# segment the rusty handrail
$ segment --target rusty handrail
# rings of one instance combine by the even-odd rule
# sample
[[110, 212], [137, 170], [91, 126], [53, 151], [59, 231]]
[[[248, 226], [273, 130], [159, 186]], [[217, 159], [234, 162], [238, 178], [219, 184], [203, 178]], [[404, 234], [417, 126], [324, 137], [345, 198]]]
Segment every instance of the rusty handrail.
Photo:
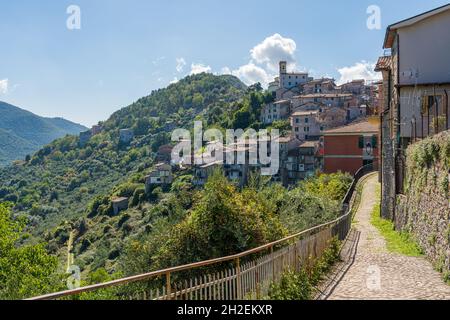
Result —
[[201, 267], [209, 266], [214, 264], [232, 261], [272, 248], [280, 244], [288, 241], [322, 229], [333, 225], [346, 218], [351, 213], [347, 212], [347, 213], [330, 222], [319, 225], [282, 239], [237, 254], [184, 265], [151, 272], [119, 279], [106, 282], [99, 284], [91, 285], [75, 289], [58, 292], [27, 299], [25, 300], [51, 300], [64, 297], [106, 288], [119, 285], [126, 284], [158, 277], [176, 272], [193, 269]]
[[351, 213], [348, 207], [349, 204], [348, 197], [354, 190], [355, 184], [361, 177], [374, 169], [373, 167], [363, 166], [355, 175], [354, 180], [343, 202], [345, 213], [333, 221], [316, 226], [287, 237], [237, 254], [198, 262], [164, 269], [110, 281], [98, 284], [91, 285], [70, 290], [61, 291], [27, 299], [25, 300], [50, 300], [75, 295], [100, 289], [103, 289], [120, 285], [132, 283], [143, 280], [147, 280], [161, 276], [168, 277], [170, 283], [170, 275], [173, 273], [208, 266], [215, 264], [232, 261], [238, 261], [243, 258], [253, 254], [261, 252], [269, 249], [273, 253], [273, 248], [278, 245], [289, 241], [296, 238], [301, 237], [314, 232], [320, 232], [322, 229], [336, 225], [348, 217]]

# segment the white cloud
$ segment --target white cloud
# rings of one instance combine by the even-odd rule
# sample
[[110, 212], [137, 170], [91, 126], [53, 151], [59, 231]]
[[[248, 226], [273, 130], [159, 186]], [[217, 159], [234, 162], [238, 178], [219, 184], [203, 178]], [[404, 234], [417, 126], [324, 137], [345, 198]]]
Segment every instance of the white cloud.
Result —
[[232, 70], [228, 67], [223, 67], [220, 74], [233, 74], [242, 80], [245, 84], [250, 85], [260, 82], [264, 88], [270, 83], [278, 72], [280, 61], [287, 61], [291, 69], [295, 68], [296, 63], [295, 54], [297, 46], [294, 40], [289, 38], [286, 38], [277, 33], [266, 38], [260, 43], [250, 50], [251, 59], [248, 63], [239, 67], [238, 69]]
[[381, 80], [381, 75], [374, 71], [375, 65], [376, 64], [365, 61], [360, 61], [362, 62], [358, 62], [352, 66], [348, 67], [344, 67], [337, 70], [341, 76], [337, 83], [338, 85], [349, 82], [356, 79], [373, 80]]
[[186, 67], [186, 62], [184, 58], [182, 57], [180, 58], [176, 58], [176, 69], [178, 73], [179, 73], [183, 72], [185, 65]]
[[230, 68], [228, 67], [223, 67], [221, 70], [220, 74], [227, 75], [233, 74], [232, 73], [232, 72]]
[[267, 71], [251, 62], [250, 63], [242, 66], [236, 70], [234, 70], [230, 73], [242, 80], [245, 84], [250, 85], [260, 82], [263, 86], [267, 86], [267, 84], [271, 81], [271, 77], [268, 75]]
[[178, 82], [180, 80], [176, 77], [173, 77], [175, 78], [171, 81], [170, 82], [169, 84], [174, 84]]
[[196, 63], [192, 63], [191, 66], [191, 70], [190, 75], [192, 75], [202, 73], [210, 73], [212, 70], [210, 66], [207, 66], [203, 64], [199, 63], [195, 64]]
[[6, 94], [8, 91], [8, 79], [2, 79], [4, 80], [0, 80], [0, 94]]
[[155, 66], [157, 66], [161, 64], [163, 60], [167, 59], [166, 58], [165, 56], [160, 56], [162, 57], [159, 57], [152, 61], [152, 64]]
[[250, 51], [252, 59], [259, 64], [265, 64], [268, 69], [273, 72], [279, 71], [278, 70], [279, 61], [287, 61], [291, 68], [296, 64], [295, 54], [297, 47], [296, 43], [293, 39], [285, 38], [277, 33], [264, 39], [261, 43], [257, 45]]

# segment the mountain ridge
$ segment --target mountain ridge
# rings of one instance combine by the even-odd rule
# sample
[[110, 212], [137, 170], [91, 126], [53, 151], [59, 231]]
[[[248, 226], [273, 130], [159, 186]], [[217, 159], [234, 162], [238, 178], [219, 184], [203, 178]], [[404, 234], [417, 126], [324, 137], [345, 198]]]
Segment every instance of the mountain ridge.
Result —
[[60, 117], [50, 118], [52, 117], [43, 117], [21, 108], [5, 102], [0, 101], [0, 166], [5, 166], [16, 160], [24, 159], [26, 155], [30, 155], [49, 143], [68, 134], [76, 134], [87, 129], [85, 126], [73, 122]]

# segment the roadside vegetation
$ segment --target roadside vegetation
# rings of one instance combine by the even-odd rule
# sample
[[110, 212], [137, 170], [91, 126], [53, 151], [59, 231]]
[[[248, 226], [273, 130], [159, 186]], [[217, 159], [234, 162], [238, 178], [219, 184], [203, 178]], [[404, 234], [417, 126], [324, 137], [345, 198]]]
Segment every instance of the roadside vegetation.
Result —
[[45, 249], [44, 244], [28, 245], [17, 247], [17, 242], [22, 238], [28, 235], [23, 232], [25, 221], [14, 219], [11, 212], [11, 207], [8, 203], [0, 204], [0, 299], [22, 299], [46, 292], [56, 291], [62, 287], [62, 281], [58, 274], [58, 262], [56, 257], [49, 255]]
[[281, 280], [277, 283], [272, 285], [270, 289], [268, 299], [273, 300], [312, 300], [317, 292], [317, 287], [334, 264], [339, 261], [339, 255], [341, 244], [336, 238], [331, 240], [328, 249], [325, 250], [320, 258], [316, 260], [312, 260], [304, 266], [303, 266], [299, 272], [288, 270], [283, 274]]
[[[379, 200], [377, 204], [373, 209], [371, 219], [371, 223], [379, 230], [380, 234], [384, 237], [386, 241], [387, 249], [391, 252], [400, 254], [408, 256], [418, 257], [424, 255], [421, 249], [409, 233], [403, 232], [397, 232], [394, 225], [391, 221], [381, 218], [381, 214]], [[377, 195], [380, 199], [380, 189], [378, 186]]]

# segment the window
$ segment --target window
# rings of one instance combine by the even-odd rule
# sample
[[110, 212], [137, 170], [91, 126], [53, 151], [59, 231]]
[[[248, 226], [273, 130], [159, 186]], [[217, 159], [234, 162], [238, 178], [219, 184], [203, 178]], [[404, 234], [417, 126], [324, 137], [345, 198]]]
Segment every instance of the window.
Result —
[[373, 137], [372, 135], [372, 148], [377, 148], [378, 144], [378, 138], [375, 134]]
[[362, 136], [360, 136], [358, 142], [359, 149], [364, 149], [364, 137]]
[[305, 123], [309, 123], [309, 118], [305, 118]]
[[295, 127], [295, 132], [299, 132], [299, 127]]
[[295, 121], [297, 124], [300, 123], [300, 119], [298, 118], [296, 118]]
[[422, 136], [424, 137], [436, 134], [443, 131], [447, 130], [448, 126], [448, 97], [443, 94], [437, 94], [435, 95], [427, 95], [422, 98], [422, 123], [423, 129]]
[[320, 128], [320, 131], [324, 131], [324, 127], [322, 125]]

